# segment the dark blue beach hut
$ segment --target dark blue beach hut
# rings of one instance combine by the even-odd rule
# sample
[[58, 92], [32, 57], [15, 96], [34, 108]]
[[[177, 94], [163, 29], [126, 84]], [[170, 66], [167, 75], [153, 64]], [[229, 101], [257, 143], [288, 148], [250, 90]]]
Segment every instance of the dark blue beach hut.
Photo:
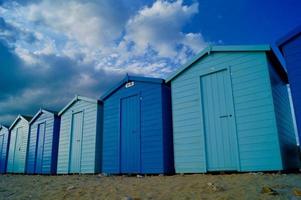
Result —
[[287, 87], [287, 75], [280, 60], [269, 45], [255, 45], [253, 46], [209, 46], [201, 52], [192, 60], [177, 71], [167, 80], [171, 85], [172, 94], [173, 132], [175, 159], [176, 173], [189, 173], [223, 171], [274, 171], [298, 168], [297, 148]]
[[101, 167], [102, 133], [102, 102], [98, 100], [80, 96], [77, 96], [58, 113], [61, 119], [59, 142], [57, 174], [91, 173], [101, 173]]
[[301, 141], [301, 26], [300, 26], [290, 32], [278, 41], [277, 43], [283, 56], [284, 56], [286, 63], [286, 67], [288, 74], [289, 82], [291, 90], [293, 103], [294, 107], [299, 138], [300, 143]]
[[56, 174], [57, 160], [58, 142], [60, 123], [60, 119], [56, 112], [51, 111], [43, 109], [40, 109], [30, 122], [30, 128], [28, 148], [27, 159], [27, 165], [26, 169], [27, 173], [32, 174]]
[[103, 172], [114, 174], [126, 173], [161, 174], [174, 172], [173, 157], [172, 136], [170, 90], [166, 85], [162, 79], [130, 76], [126, 76], [123, 80], [110, 90], [101, 98], [104, 103], [104, 116], [103, 149]]
[[9, 131], [8, 127], [1, 125], [0, 126], [0, 173], [4, 173], [6, 172], [7, 160], [8, 149], [9, 139]]

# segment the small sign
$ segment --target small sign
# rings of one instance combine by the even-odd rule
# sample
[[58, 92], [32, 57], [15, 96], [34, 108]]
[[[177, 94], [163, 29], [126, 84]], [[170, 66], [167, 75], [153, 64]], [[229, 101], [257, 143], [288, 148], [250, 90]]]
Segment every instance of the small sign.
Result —
[[125, 87], [128, 88], [134, 86], [134, 82], [132, 81], [127, 83], [126, 83]]

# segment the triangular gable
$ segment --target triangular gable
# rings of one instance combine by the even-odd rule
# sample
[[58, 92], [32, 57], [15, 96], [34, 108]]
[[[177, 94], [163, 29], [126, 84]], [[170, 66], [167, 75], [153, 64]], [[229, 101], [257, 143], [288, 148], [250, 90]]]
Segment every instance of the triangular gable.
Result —
[[60, 116], [67, 110], [76, 102], [80, 100], [85, 101], [92, 103], [95, 103], [96, 104], [100, 102], [99, 100], [93, 99], [90, 98], [77, 95], [58, 113], [59, 117]]
[[9, 128], [8, 127], [4, 125], [0, 125], [0, 132], [2, 129], [9, 130]]
[[277, 71], [282, 77], [285, 82], [288, 82], [287, 74], [284, 67], [282, 62], [280, 60], [277, 55], [274, 51], [270, 46], [271, 45], [246, 45], [242, 46], [209, 46], [202, 51], [186, 64], [181, 67], [173, 73], [170, 77], [166, 79], [166, 83], [171, 81], [182, 73], [189, 68], [195, 63], [201, 59], [205, 56], [210, 55], [210, 53], [217, 52], [259, 52], [261, 51], [269, 53], [271, 57], [275, 62], [277, 66], [275, 66]]
[[31, 124], [35, 121], [37, 120], [35, 119], [39, 119], [38, 118], [41, 114], [46, 113], [54, 115], [56, 115], [58, 114], [54, 111], [52, 111], [44, 109], [41, 108], [31, 120], [29, 123], [30, 124]]
[[143, 77], [136, 76], [132, 76], [126, 75], [124, 79], [117, 84], [106, 92], [103, 96], [100, 97], [100, 98], [103, 102], [106, 99], [114, 93], [120, 88], [127, 83], [133, 81], [143, 82], [160, 83], [158, 84], [164, 83], [164, 80], [159, 78]]
[[32, 118], [33, 117], [22, 115], [18, 115], [14, 122], [12, 124], [9, 128], [9, 130], [13, 130], [12, 129], [18, 122], [18, 121], [22, 119], [28, 122], [29, 123]]

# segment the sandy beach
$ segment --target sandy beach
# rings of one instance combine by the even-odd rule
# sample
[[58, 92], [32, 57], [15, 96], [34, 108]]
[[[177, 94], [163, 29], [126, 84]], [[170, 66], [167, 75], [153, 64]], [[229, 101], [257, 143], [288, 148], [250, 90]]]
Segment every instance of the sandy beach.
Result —
[[203, 175], [204, 174], [185, 175], [163, 176], [114, 176], [92, 175], [47, 176], [8, 175], [0, 175], [0, 199], [114, 199], [119, 200], [158, 199], [186, 199], [262, 199], [301, 199], [301, 194], [297, 193], [301, 191], [301, 174], [278, 174], [248, 173], [247, 174]]

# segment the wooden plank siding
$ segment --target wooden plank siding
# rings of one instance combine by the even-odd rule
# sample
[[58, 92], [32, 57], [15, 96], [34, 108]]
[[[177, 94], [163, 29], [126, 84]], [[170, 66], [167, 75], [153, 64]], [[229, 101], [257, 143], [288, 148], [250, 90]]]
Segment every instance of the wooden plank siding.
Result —
[[[41, 111], [41, 114], [36, 118], [34, 122], [31, 123], [30, 128], [29, 142], [28, 146], [27, 165], [27, 173], [32, 174], [38, 173], [39, 174], [55, 174], [57, 166], [57, 151], [58, 147], [59, 127], [59, 117], [52, 113], [46, 112]], [[37, 172], [36, 168], [37, 158], [37, 148], [38, 128], [41, 123], [45, 123], [45, 135], [43, 148], [42, 152], [43, 156], [42, 163], [42, 171]]]
[[224, 51], [222, 52], [212, 52], [194, 63], [171, 81], [172, 95], [173, 129], [175, 163], [176, 173], [190, 173], [207, 172], [204, 133], [203, 115], [201, 109], [200, 75], [205, 71], [213, 72], [221, 68], [230, 70], [236, 125], [239, 156], [237, 171], [261, 171], [282, 170], [283, 168], [277, 126], [273, 101], [273, 93], [271, 87], [269, 72], [269, 68], [265, 51], [255, 51], [251, 52], [245, 51], [228, 52]]
[[59, 143], [58, 157], [57, 174], [64, 174], [69, 173], [70, 157], [71, 127], [72, 117], [72, 113], [83, 111], [83, 130], [82, 147], [82, 151], [80, 169], [80, 173], [99, 173], [101, 168], [101, 158], [99, 158], [101, 155], [101, 144], [100, 140], [101, 134], [101, 125], [98, 124], [103, 120], [101, 119], [102, 115], [98, 113], [101, 112], [101, 105], [82, 100], [78, 100], [65, 111], [61, 116], [60, 136]]
[[[15, 158], [15, 151], [18, 149], [15, 149], [15, 140], [10, 142], [9, 147], [8, 157], [7, 166], [7, 172], [10, 173], [25, 173], [26, 169], [26, 161], [28, 144], [29, 126], [29, 122], [24, 119], [20, 117], [20, 118], [16, 123], [10, 130], [10, 136], [14, 135], [14, 136], [18, 135], [17, 133], [17, 129], [19, 128], [23, 128], [24, 134], [22, 139], [22, 143], [21, 143], [19, 156], [17, 160]], [[18, 169], [16, 169], [16, 165], [18, 165]]]
[[8, 128], [5, 127], [0, 125], [0, 137], [2, 137], [2, 144], [0, 144], [0, 153], [1, 151], [0, 158], [0, 173], [6, 173], [7, 165], [8, 150], [9, 142], [9, 132]]
[[279, 76], [275, 71], [272, 63], [269, 61], [269, 66], [273, 96], [275, 113], [277, 124], [278, 131], [281, 150], [283, 160], [283, 165], [284, 169], [298, 168], [300, 164], [298, 157], [298, 150], [292, 116], [290, 105], [287, 85]]
[[296, 122], [298, 131], [298, 135], [299, 143], [301, 140], [301, 29], [299, 29], [299, 32], [290, 38], [288, 38], [285, 42], [285, 43], [280, 45], [280, 49], [286, 62], [286, 66], [288, 73], [289, 81], [292, 95], [292, 99], [296, 118]]
[[124, 87], [126, 83], [120, 85], [108, 98], [104, 99], [104, 111], [103, 156], [103, 172], [107, 173], [116, 174], [121, 173], [121, 154], [120, 150], [121, 142], [121, 126], [120, 105], [121, 99], [134, 95], [138, 95], [140, 102], [140, 130], [141, 138], [140, 142], [141, 150], [140, 148], [141, 161], [139, 173], [153, 174], [158, 173], [169, 173], [173, 172], [173, 152], [171, 151], [172, 147], [171, 116], [170, 111], [170, 89], [161, 83], [153, 83], [145, 81], [140, 81], [143, 77], [134, 79], [134, 86], [128, 88]]

